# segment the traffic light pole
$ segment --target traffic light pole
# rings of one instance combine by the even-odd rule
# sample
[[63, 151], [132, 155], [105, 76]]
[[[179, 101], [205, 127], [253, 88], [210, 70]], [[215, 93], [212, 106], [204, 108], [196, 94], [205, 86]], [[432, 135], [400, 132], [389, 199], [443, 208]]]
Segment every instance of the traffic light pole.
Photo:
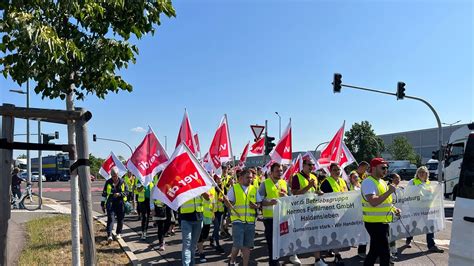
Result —
[[[433, 113], [436, 119], [438, 127], [438, 139], [439, 149], [440, 151], [438, 157], [438, 180], [441, 184], [443, 182], [442, 171], [443, 150], [442, 139], [443, 139], [441, 122], [439, 116], [436, 111], [430, 103], [423, 99], [418, 97], [411, 96], [405, 95], [404, 98], [406, 98], [415, 100], [420, 101], [429, 107], [429, 108]], [[397, 93], [392, 93], [384, 91], [377, 90], [369, 88], [362, 87], [346, 84], [340, 84], [341, 87], [351, 88], [361, 90], [367, 91], [384, 94], [391, 95], [398, 97]]]
[[268, 120], [265, 120], [265, 131], [264, 135], [265, 140], [264, 149], [264, 153], [263, 162], [265, 166], [267, 162], [267, 156], [265, 151], [266, 149], [267, 144], [266, 144], [268, 133]]

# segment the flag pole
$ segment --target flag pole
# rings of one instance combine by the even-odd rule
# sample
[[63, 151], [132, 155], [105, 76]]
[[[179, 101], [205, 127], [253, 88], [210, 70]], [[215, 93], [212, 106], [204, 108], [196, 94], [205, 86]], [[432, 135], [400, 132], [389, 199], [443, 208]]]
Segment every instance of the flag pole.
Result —
[[227, 117], [227, 114], [224, 114], [225, 119], [226, 123], [228, 137], [229, 145], [229, 149], [231, 157], [233, 168], [235, 172], [235, 158], [233, 156], [231, 144], [231, 140], [230, 135], [229, 125]]

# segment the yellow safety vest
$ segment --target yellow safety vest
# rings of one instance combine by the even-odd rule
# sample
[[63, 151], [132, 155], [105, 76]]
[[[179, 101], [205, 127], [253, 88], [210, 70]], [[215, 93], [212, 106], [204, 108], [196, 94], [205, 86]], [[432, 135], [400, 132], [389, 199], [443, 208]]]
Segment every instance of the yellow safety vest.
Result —
[[[271, 178], [267, 178], [263, 183], [265, 185], [266, 199], [276, 199], [280, 197], [279, 193], [281, 189], [286, 192], [288, 191], [286, 181], [282, 179], [279, 179], [276, 184], [275, 184]], [[263, 217], [266, 218], [273, 218], [273, 205], [267, 205], [269, 206], [264, 206], [262, 207], [263, 211]]]
[[[393, 207], [392, 202], [392, 196], [387, 197], [379, 206], [373, 207], [365, 198], [361, 189], [362, 197], [363, 221], [370, 223], [389, 223], [393, 221], [392, 211]], [[385, 181], [381, 179], [379, 181], [371, 176], [367, 176], [369, 177], [363, 182], [373, 182], [376, 186], [378, 191], [377, 196], [383, 195], [388, 190], [388, 186]]]
[[422, 184], [426, 184], [428, 185], [430, 184], [430, 180], [427, 179], [426, 182], [421, 181], [419, 178], [416, 177], [412, 179], [413, 181], [413, 185], [417, 186]]
[[324, 182], [328, 181], [334, 193], [335, 192], [347, 192], [347, 186], [345, 180], [341, 177], [340, 176], [337, 182], [333, 177], [329, 176], [322, 182]]
[[208, 191], [209, 195], [209, 200], [207, 200], [203, 198], [203, 204], [202, 202], [203, 208], [203, 216], [207, 218], [211, 218], [212, 220], [213, 212], [213, 203], [215, 198], [215, 194], [216, 192], [214, 187], [213, 187]]
[[159, 207], [164, 207], [164, 202], [163, 204], [160, 200], [156, 199], [155, 201], [154, 199], [154, 204]]
[[[215, 194], [214, 199], [213, 208], [213, 212], [224, 212], [224, 205], [223, 201], [219, 201], [224, 199], [224, 194], [221, 192], [216, 191], [215, 187], [214, 189]], [[221, 190], [223, 189], [222, 184], [219, 186], [221, 189]]]
[[[299, 181], [300, 189], [302, 189], [308, 186], [309, 182], [301, 173], [297, 173], [298, 181]], [[310, 173], [310, 179], [314, 179], [315, 181], [315, 186], [318, 187], [318, 181], [317, 177]], [[309, 189], [308, 192], [314, 192], [317, 190], [313, 187]]]
[[349, 176], [353, 174], [354, 173], [356, 173], [358, 176], [359, 183], [360, 182], [366, 179], [367, 177], [367, 173], [362, 173], [364, 174], [360, 175], [359, 174], [356, 170], [352, 170], [354, 171], [351, 171]]
[[[138, 189], [136, 194], [138, 195], [138, 202], [144, 202], [146, 197], [145, 195], [146, 191], [145, 192], [146, 188], [145, 187], [140, 191], [138, 191]], [[150, 194], [151, 192], [152, 187], [153, 189], [153, 182], [149, 183]]]
[[201, 196], [198, 196], [194, 198], [189, 200], [182, 205], [180, 207], [180, 213], [184, 214], [189, 213], [198, 212], [202, 213], [203, 211], [203, 201]]
[[[110, 184], [108, 184], [106, 189], [107, 195], [107, 201], [108, 199], [111, 194], [112, 189], [112, 185]], [[124, 190], [125, 192], [125, 183], [122, 183], [121, 188], [123, 193]], [[125, 197], [127, 196], [123, 197], [123, 201], [127, 201], [127, 197]]]
[[[247, 195], [240, 184], [233, 185], [233, 189], [235, 197], [235, 201], [234, 210], [231, 211], [231, 222], [237, 221], [241, 221], [247, 223], [254, 223], [256, 219], [256, 210], [249, 207], [249, 202], [256, 203], [256, 197], [257, 189], [253, 185], [249, 185]], [[240, 216], [236, 216], [235, 212], [236, 211]]]
[[255, 175], [254, 178], [253, 184], [257, 189], [260, 185], [260, 181], [261, 183], [260, 177], [261, 176]]

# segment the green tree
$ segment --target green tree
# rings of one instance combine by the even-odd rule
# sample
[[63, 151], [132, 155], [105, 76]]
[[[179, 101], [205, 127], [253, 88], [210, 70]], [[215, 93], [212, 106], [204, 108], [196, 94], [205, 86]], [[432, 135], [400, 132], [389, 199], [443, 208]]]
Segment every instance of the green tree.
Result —
[[24, 154], [22, 154], [18, 156], [17, 159], [25, 159], [28, 157]]
[[421, 156], [417, 155], [414, 150], [412, 146], [409, 142], [407, 138], [403, 136], [399, 136], [395, 138], [394, 138], [392, 143], [390, 144], [388, 149], [391, 154], [393, 159], [396, 160], [408, 160], [412, 163], [414, 164], [421, 165]]
[[91, 174], [97, 177], [99, 177], [99, 172], [100, 168], [102, 165], [105, 159], [99, 158], [100, 157], [95, 157], [94, 155], [90, 153], [89, 156], [90, 166], [90, 170]]
[[70, 93], [78, 99], [83, 99], [89, 93], [103, 99], [108, 92], [117, 93], [121, 90], [132, 91], [132, 85], [126, 82], [116, 71], [128, 67], [129, 62], [135, 63], [139, 49], [129, 42], [131, 35], [139, 39], [148, 33], [154, 34], [154, 25], [160, 25], [161, 13], [172, 18], [176, 14], [170, 0], [158, 0], [154, 1], [138, 0], [129, 1], [121, 0], [98, 0], [28, 1], [0, 1], [0, 11], [3, 16], [0, 20], [0, 32], [3, 37], [0, 46], [3, 55], [0, 59], [1, 70], [5, 78], [9, 76], [20, 85], [30, 79], [35, 81], [35, 92], [43, 97], [64, 99]]
[[370, 162], [371, 159], [377, 157], [384, 149], [384, 144], [382, 139], [377, 136], [372, 128], [371, 124], [367, 121], [363, 121], [360, 123], [354, 123], [349, 131], [345, 132], [345, 142], [347, 146], [354, 156], [358, 162], [362, 161], [366, 161]]

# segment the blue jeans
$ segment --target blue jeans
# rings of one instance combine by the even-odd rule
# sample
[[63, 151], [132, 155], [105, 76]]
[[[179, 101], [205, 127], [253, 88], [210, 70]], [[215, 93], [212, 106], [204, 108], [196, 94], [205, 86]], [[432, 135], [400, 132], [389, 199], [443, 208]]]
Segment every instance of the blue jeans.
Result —
[[212, 239], [216, 242], [216, 246], [220, 246], [219, 239], [220, 239], [219, 234], [221, 221], [223, 213], [221, 212], [215, 212], [215, 217], [213, 221], [213, 230]]
[[191, 221], [181, 220], [182, 240], [182, 261], [183, 265], [190, 266], [195, 265], [194, 260], [196, 247], [203, 225], [203, 221]]

